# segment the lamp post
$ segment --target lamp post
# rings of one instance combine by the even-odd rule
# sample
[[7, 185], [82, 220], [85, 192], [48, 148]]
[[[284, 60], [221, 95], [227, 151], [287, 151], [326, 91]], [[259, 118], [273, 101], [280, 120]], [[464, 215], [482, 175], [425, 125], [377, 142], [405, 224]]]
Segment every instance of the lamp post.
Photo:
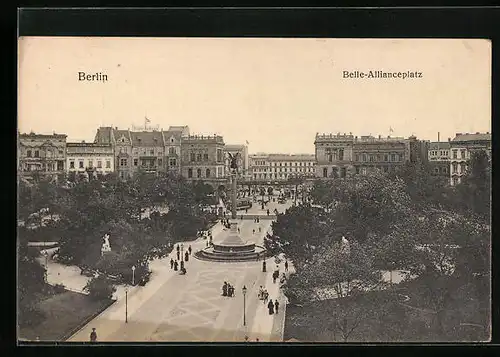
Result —
[[246, 294], [247, 290], [246, 286], [243, 286], [242, 290], [243, 296], [243, 326], [246, 326]]
[[132, 266], [132, 286], [134, 286], [135, 278], [135, 271], [136, 267], [134, 266]]
[[128, 323], [128, 287], [125, 287], [125, 323]]
[[47, 282], [48, 274], [48, 255], [47, 251], [46, 252], [44, 249], [42, 254], [45, 258], [45, 270], [44, 274], [46, 282]]

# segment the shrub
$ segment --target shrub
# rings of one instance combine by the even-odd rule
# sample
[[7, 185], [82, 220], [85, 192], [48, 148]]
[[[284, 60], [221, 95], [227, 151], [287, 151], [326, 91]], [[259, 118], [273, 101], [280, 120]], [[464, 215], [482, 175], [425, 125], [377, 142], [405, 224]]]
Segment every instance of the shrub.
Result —
[[58, 294], [62, 293], [66, 291], [65, 285], [63, 284], [57, 284], [55, 285], [54, 286], [54, 291], [57, 295]]
[[112, 299], [113, 294], [116, 290], [116, 288], [110, 280], [104, 275], [101, 275], [95, 278], [91, 278], [87, 283], [83, 290], [88, 292], [91, 297], [98, 300], [105, 299]]

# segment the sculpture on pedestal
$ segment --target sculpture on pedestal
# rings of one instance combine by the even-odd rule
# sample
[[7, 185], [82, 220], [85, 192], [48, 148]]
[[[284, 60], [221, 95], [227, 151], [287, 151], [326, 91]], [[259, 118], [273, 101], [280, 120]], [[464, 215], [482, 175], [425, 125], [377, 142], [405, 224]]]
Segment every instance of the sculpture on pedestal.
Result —
[[102, 255], [107, 252], [111, 252], [111, 249], [109, 241], [109, 234], [105, 234], [103, 238], [104, 241], [101, 248], [101, 253]]

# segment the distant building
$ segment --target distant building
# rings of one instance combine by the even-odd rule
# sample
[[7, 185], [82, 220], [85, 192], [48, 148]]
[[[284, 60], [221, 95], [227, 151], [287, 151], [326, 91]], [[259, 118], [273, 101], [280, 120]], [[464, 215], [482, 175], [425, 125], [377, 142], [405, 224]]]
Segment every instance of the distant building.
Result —
[[239, 155], [237, 162], [238, 168], [238, 173], [240, 177], [245, 178], [250, 178], [249, 166], [249, 162], [248, 147], [245, 145], [231, 145], [225, 144], [225, 168], [226, 176], [230, 171], [230, 162], [228, 154]]
[[431, 172], [431, 175], [445, 178], [449, 181], [450, 173], [450, 142], [431, 142], [429, 146], [428, 153], [428, 160]]
[[162, 172], [175, 172], [180, 174], [181, 170], [181, 147], [182, 137], [190, 135], [188, 126], [171, 126], [168, 131], [158, 130], [145, 130], [141, 131], [121, 130], [116, 127], [104, 127], [98, 128], [94, 141], [96, 143], [107, 144], [111, 144], [114, 149], [115, 158], [114, 163], [115, 170], [121, 179], [126, 179], [132, 177], [135, 173], [140, 172], [155, 174]]
[[49, 135], [41, 134], [37, 134], [32, 132], [29, 134], [18, 134], [18, 173], [23, 177], [29, 179], [36, 173], [44, 177], [51, 177], [55, 179], [60, 179], [65, 172], [66, 150], [66, 140], [67, 136], [63, 134], [53, 134]]
[[406, 162], [427, 161], [427, 150], [429, 143], [426, 141], [419, 141], [414, 135], [408, 138], [398, 137], [393, 137], [355, 136], [351, 133], [347, 134], [339, 134], [317, 134], [315, 140], [316, 176], [320, 178], [327, 178], [344, 177], [354, 174], [367, 174], [371, 171], [376, 170], [383, 172], [394, 172], [400, 170]]
[[251, 179], [256, 180], [263, 180], [278, 181], [287, 180], [292, 177], [314, 177], [315, 156], [311, 154], [256, 154], [250, 156], [250, 165]]
[[470, 158], [472, 152], [477, 151], [484, 150], [491, 159], [491, 136], [490, 132], [484, 133], [475, 132], [477, 133], [457, 133], [454, 139], [450, 141], [450, 162], [449, 160], [450, 168], [450, 184], [455, 185], [461, 182], [462, 177], [467, 173], [467, 162]]
[[224, 152], [225, 145], [222, 136], [214, 135], [190, 135], [182, 138], [181, 149], [181, 175], [190, 180], [204, 180], [223, 179], [225, 175], [226, 162]]
[[114, 172], [115, 166], [114, 150], [111, 143], [88, 143], [84, 142], [78, 143], [70, 143], [72, 142], [66, 144], [66, 167], [69, 175], [86, 175], [86, 177], [91, 177], [96, 176], [99, 174], [107, 174]]

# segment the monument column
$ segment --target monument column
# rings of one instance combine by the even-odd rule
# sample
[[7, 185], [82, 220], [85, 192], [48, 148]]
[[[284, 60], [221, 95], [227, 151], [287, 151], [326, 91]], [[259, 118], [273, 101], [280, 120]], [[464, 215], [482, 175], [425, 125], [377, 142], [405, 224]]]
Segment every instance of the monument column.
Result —
[[232, 173], [232, 202], [231, 206], [232, 210], [231, 211], [232, 215], [232, 219], [236, 219], [237, 213], [237, 194], [236, 192], [237, 188], [237, 184], [236, 179], [237, 181], [236, 175], [236, 171], [235, 169]]

